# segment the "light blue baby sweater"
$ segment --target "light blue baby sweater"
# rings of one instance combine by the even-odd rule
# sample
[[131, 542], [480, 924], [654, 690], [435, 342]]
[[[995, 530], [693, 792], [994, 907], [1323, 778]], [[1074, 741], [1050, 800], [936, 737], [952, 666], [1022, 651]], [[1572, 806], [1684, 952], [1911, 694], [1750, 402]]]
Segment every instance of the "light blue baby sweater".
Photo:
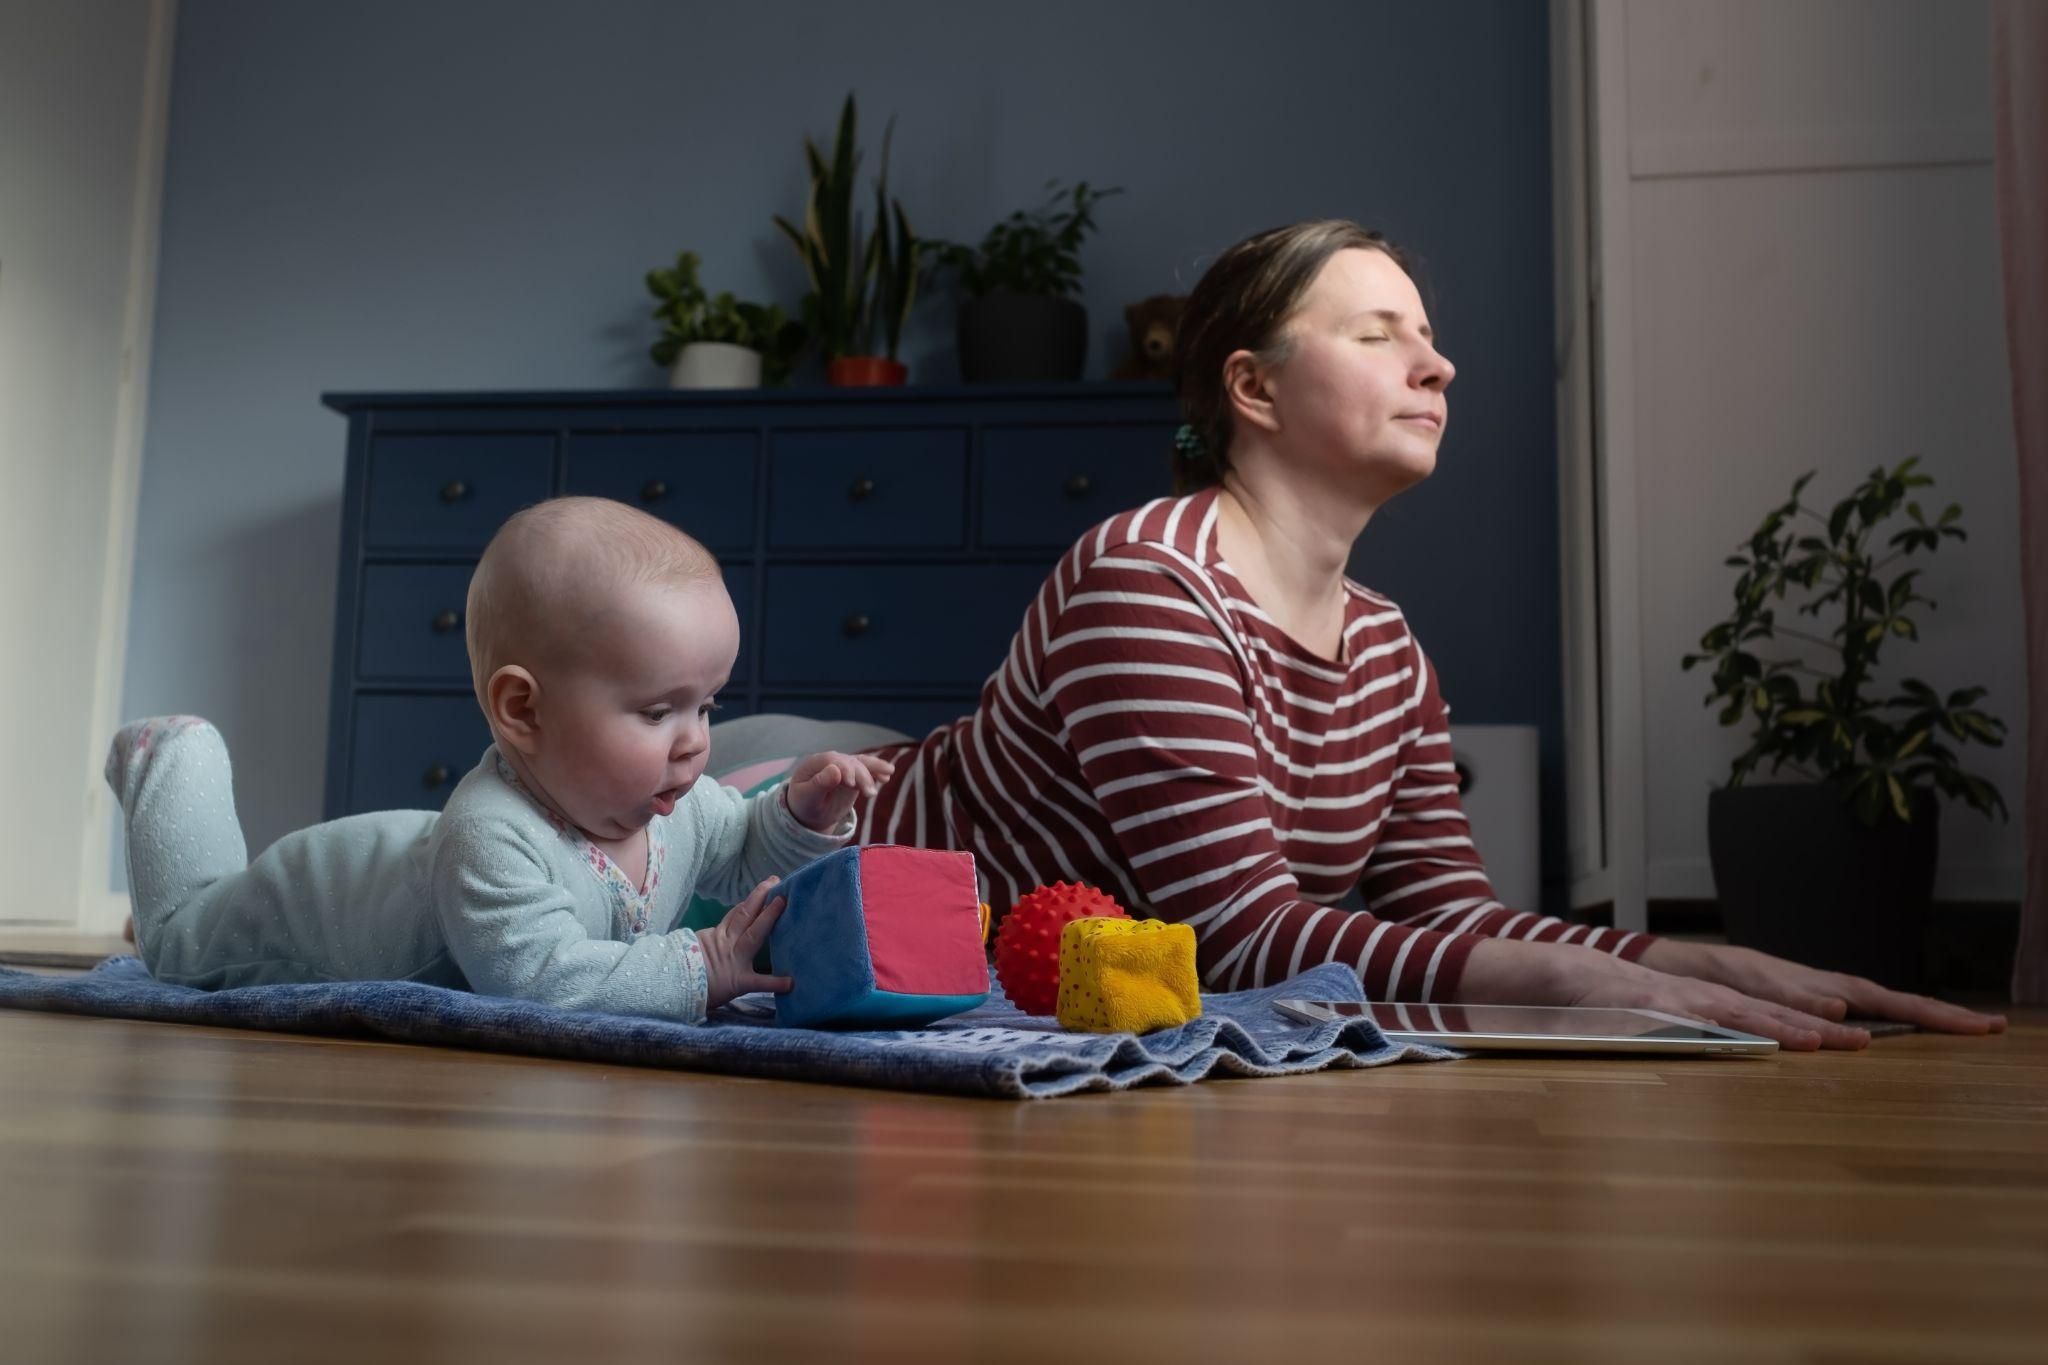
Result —
[[694, 891], [734, 904], [766, 876], [780, 876], [844, 844], [854, 830], [851, 817], [829, 835], [807, 829], [792, 816], [779, 789], [749, 799], [708, 779], [697, 781], [671, 814], [650, 824], [647, 881], [638, 889], [588, 841], [525, 794], [493, 746], [457, 787], [442, 813], [399, 811], [349, 817], [286, 835], [243, 870], [213, 881], [159, 924], [142, 925], [144, 958], [159, 979], [212, 988], [290, 981], [403, 979], [458, 987], [573, 1009], [701, 1021], [706, 1014], [706, 965], [694, 931], [676, 927]]

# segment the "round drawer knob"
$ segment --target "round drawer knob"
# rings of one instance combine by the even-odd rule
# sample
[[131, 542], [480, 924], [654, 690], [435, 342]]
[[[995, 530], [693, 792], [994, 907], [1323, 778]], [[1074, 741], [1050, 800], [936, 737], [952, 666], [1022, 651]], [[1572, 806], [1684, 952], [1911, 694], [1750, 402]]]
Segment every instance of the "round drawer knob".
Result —
[[871, 618], [865, 613], [856, 612], [846, 617], [842, 626], [842, 632], [845, 637], [851, 639], [864, 635], [871, 627]]
[[864, 500], [876, 491], [876, 483], [869, 477], [859, 477], [854, 480], [849, 488], [848, 493], [850, 500], [858, 502]]
[[469, 491], [465, 482], [458, 479], [449, 482], [441, 487], [439, 495], [444, 503], [452, 504], [461, 501], [467, 496]]
[[665, 481], [658, 479], [648, 481], [642, 489], [639, 496], [642, 502], [650, 503], [661, 500], [667, 496], [669, 490]]
[[454, 631], [461, 623], [461, 614], [452, 609], [443, 609], [432, 618], [432, 628], [437, 633], [444, 634]]
[[447, 783], [451, 775], [450, 767], [438, 763], [429, 767], [422, 776], [422, 783], [425, 788], [430, 790], [437, 789]]
[[1064, 484], [1064, 494], [1071, 499], [1078, 499], [1084, 497], [1091, 491], [1092, 483], [1088, 475], [1084, 473], [1073, 474]]

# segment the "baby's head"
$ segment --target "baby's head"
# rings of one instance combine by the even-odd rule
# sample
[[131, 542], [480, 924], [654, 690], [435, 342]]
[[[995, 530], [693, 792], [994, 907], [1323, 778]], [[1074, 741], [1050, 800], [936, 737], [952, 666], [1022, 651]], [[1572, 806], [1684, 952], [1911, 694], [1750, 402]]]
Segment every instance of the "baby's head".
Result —
[[588, 496], [542, 502], [510, 518], [491, 541], [472, 578], [467, 603], [467, 638], [474, 688], [501, 751], [536, 794], [595, 840], [619, 841], [670, 810], [701, 774], [708, 747], [709, 715], [737, 657], [738, 623], [716, 561], [699, 543], [672, 526], [622, 503]]

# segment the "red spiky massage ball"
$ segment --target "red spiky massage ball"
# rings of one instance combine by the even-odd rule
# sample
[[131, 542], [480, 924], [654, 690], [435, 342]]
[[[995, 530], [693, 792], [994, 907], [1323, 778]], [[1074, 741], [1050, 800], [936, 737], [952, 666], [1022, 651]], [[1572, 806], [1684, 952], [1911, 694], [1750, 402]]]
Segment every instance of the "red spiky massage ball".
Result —
[[1062, 931], [1067, 923], [1085, 917], [1129, 918], [1125, 910], [1103, 891], [1089, 885], [1060, 882], [1036, 888], [1018, 900], [997, 927], [994, 957], [997, 978], [1007, 998], [1020, 1009], [1033, 1015], [1052, 1015], [1056, 1010], [1059, 979], [1059, 951]]

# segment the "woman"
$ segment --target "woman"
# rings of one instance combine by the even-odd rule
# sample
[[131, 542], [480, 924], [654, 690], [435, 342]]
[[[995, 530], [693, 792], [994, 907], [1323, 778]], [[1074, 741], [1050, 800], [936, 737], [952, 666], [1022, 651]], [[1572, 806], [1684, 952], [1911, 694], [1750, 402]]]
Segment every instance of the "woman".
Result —
[[[1194, 926], [1205, 986], [1221, 991], [1277, 981], [1325, 960], [1353, 966], [1373, 999], [1629, 1006], [1665, 1009], [1776, 1038], [1787, 1048], [1863, 1047], [1868, 1032], [1839, 1023], [1850, 1011], [1964, 1033], [1998, 1031], [2004, 1020], [1731, 947], [1679, 943], [1514, 912], [1495, 902], [1460, 808], [1439, 682], [1394, 604], [1343, 577], [1355, 543], [1380, 505], [1433, 472], [1454, 368], [1436, 349], [1419, 294], [1396, 248], [1349, 222], [1311, 221], [1257, 235], [1222, 254], [1194, 289], [1180, 325], [1180, 497], [1160, 500], [1101, 524], [1078, 541], [1047, 580], [974, 714], [916, 744], [883, 749], [897, 775], [863, 814], [862, 839], [972, 850], [999, 905], [1056, 878], [1102, 885], [1130, 908]], [[1331, 906], [1356, 883], [1369, 908], [1361, 913]]]

